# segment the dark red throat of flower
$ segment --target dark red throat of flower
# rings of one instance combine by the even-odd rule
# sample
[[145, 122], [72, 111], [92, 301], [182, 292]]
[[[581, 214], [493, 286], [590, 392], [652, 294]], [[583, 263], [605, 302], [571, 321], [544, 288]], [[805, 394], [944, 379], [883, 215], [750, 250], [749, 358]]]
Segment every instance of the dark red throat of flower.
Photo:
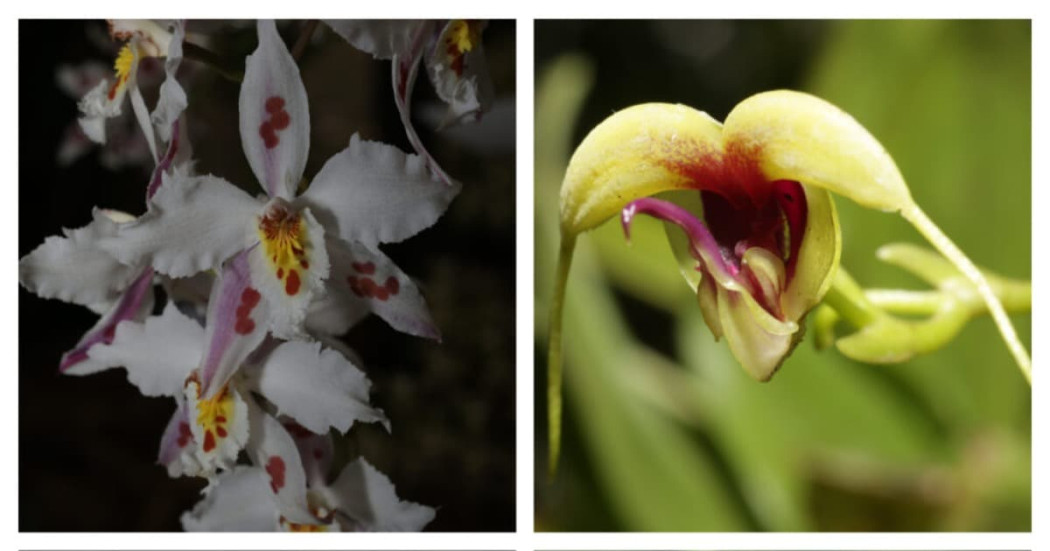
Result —
[[789, 284], [794, 276], [799, 252], [806, 227], [807, 207], [803, 188], [795, 181], [779, 180], [762, 187], [762, 193], [751, 193], [749, 201], [732, 202], [716, 191], [700, 191], [703, 204], [703, 220], [678, 205], [661, 200], [646, 198], [631, 202], [623, 210], [621, 219], [628, 238], [630, 222], [636, 214], [643, 213], [677, 225], [685, 232], [690, 241], [692, 254], [700, 264], [697, 268], [721, 281], [735, 280], [752, 294], [767, 311], [780, 315], [779, 298], [757, 290], [770, 287], [759, 282], [752, 270], [742, 268], [744, 255], [750, 249], [757, 247], [769, 252], [783, 263], [783, 286]]

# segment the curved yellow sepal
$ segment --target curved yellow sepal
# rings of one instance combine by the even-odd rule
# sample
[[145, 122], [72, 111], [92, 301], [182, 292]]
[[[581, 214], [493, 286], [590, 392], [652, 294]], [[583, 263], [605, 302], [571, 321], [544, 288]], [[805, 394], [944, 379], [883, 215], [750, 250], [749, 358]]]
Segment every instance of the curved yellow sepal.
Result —
[[683, 105], [650, 103], [634, 106], [615, 113], [592, 130], [576, 150], [570, 161], [561, 190], [561, 228], [564, 235], [575, 235], [593, 228], [615, 215], [630, 201], [664, 191], [696, 187], [692, 179], [671, 169], [676, 159], [692, 165], [705, 155], [716, 155], [720, 160], [722, 153], [722, 125], [705, 113]]
[[898, 211], [913, 202], [906, 184], [893, 160], [878, 141], [852, 117], [827, 101], [805, 93], [785, 90], [778, 90], [756, 94], [739, 103], [726, 118], [724, 130], [726, 149], [737, 149], [758, 162], [763, 173], [771, 180], [785, 179], [823, 188], [848, 198], [865, 207], [888, 211]]

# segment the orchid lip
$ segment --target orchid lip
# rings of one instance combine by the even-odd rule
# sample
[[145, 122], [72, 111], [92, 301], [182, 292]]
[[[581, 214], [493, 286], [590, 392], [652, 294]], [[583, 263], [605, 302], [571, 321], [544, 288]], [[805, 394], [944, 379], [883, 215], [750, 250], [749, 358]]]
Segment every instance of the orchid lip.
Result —
[[716, 240], [704, 223], [687, 210], [670, 202], [649, 198], [643, 198], [628, 203], [621, 212], [621, 220], [626, 238], [630, 237], [630, 225], [636, 215], [642, 213], [677, 225], [688, 235], [691, 246], [691, 253], [718, 282], [722, 286], [730, 290], [750, 293], [750, 288], [736, 278], [740, 270], [725, 259]]

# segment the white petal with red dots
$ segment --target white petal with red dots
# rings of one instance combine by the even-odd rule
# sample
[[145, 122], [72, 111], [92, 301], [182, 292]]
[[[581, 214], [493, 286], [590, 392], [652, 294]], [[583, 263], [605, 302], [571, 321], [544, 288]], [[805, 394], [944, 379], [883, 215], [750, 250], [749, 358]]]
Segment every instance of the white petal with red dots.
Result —
[[260, 244], [249, 253], [248, 259], [253, 281], [270, 308], [268, 318], [269, 328], [276, 337], [288, 339], [306, 337], [303, 326], [309, 304], [317, 297], [323, 296], [325, 292], [324, 282], [329, 273], [329, 262], [327, 250], [323, 245], [325, 241], [325, 230], [308, 209], [294, 210], [280, 199], [275, 199], [258, 220]]
[[[198, 323], [182, 314], [174, 304], [169, 303], [161, 315], [147, 318], [144, 323], [125, 321], [117, 325], [113, 341], [109, 344], [97, 344], [88, 351], [89, 361], [84, 364], [97, 364], [112, 367], [126, 367], [128, 379], [146, 396], [175, 396], [180, 394], [186, 377], [196, 368], [202, 350], [204, 330]], [[76, 374], [79, 365], [66, 372]]]
[[291, 417], [312, 433], [326, 433], [330, 427], [345, 433], [357, 422], [381, 422], [389, 428], [389, 423], [382, 411], [372, 407], [369, 402], [370, 383], [365, 374], [336, 351], [322, 348], [319, 343], [287, 342], [273, 350], [254, 373], [252, 387], [277, 407], [279, 413]]
[[257, 467], [240, 466], [233, 470], [218, 476], [204, 491], [205, 497], [181, 517], [183, 529], [187, 531], [213, 531], [252, 532], [273, 531], [278, 527], [279, 512], [267, 486], [267, 474]]
[[71, 230], [63, 229], [64, 236], [53, 236], [19, 261], [19, 278], [22, 285], [31, 292], [43, 298], [52, 298], [87, 306], [109, 306], [140, 273], [141, 267], [124, 265], [97, 245], [102, 237], [116, 235], [118, 225], [97, 209], [93, 213], [94, 220], [86, 226]]
[[267, 333], [270, 306], [257, 289], [247, 259], [252, 251], [242, 251], [225, 264], [209, 298], [204, 342], [205, 350], [199, 361], [202, 390], [204, 398], [211, 398], [225, 386], [234, 373], [264, 339]]
[[158, 272], [174, 277], [186, 277], [201, 271], [217, 268], [226, 259], [257, 242], [253, 226], [255, 216], [262, 206], [260, 202], [222, 179], [212, 176], [189, 177], [182, 175], [170, 176], [165, 174], [163, 183], [154, 196], [151, 210], [135, 221], [121, 226], [116, 236], [100, 239], [100, 246], [123, 263], [150, 263]]
[[399, 499], [394, 486], [388, 478], [361, 457], [346, 466], [332, 485], [321, 490], [329, 503], [352, 520], [356, 531], [421, 531], [434, 517], [436, 512], [433, 508]]
[[250, 458], [255, 465], [263, 469], [268, 478], [271, 495], [276, 499], [281, 516], [291, 522], [310, 524], [318, 522], [317, 518], [311, 513], [307, 497], [306, 478], [295, 441], [283, 426], [273, 417], [265, 412], [253, 401], [250, 406], [251, 412], [251, 439], [246, 449]]
[[310, 129], [307, 96], [296, 64], [278, 33], [274, 22], [260, 20], [257, 25], [259, 46], [247, 59], [244, 80], [241, 88], [239, 102], [240, 128], [243, 149], [251, 167], [263, 188], [272, 197], [292, 198], [303, 174], [309, 149]]
[[430, 314], [424, 298], [412, 280], [381, 252], [372, 250], [360, 244], [347, 242], [337, 239], [328, 239], [328, 247], [332, 267], [328, 283], [328, 294], [315, 309], [325, 315], [319, 320], [328, 323], [320, 329], [331, 329], [330, 334], [341, 334], [349, 329], [349, 325], [339, 325], [338, 322], [357, 321], [348, 317], [341, 318], [329, 314], [340, 311], [355, 312], [364, 307], [375, 313], [396, 330], [413, 335], [440, 341], [440, 333]]
[[408, 51], [419, 33], [423, 32], [434, 23], [424, 20], [326, 20], [325, 23], [335, 32], [356, 48], [371, 54], [377, 59], [390, 60], [395, 54]]
[[66, 352], [60, 360], [59, 371], [67, 374], [84, 375], [107, 369], [113, 366], [91, 360], [89, 353], [94, 346], [111, 342], [115, 335], [116, 327], [121, 323], [128, 320], [143, 321], [152, 311], [154, 300], [152, 284], [154, 270], [146, 268], [109, 308], [92, 328], [83, 335], [74, 348]]
[[372, 246], [382, 243], [401, 241], [432, 225], [444, 212], [461, 187], [458, 183], [443, 185], [439, 179], [428, 170], [423, 159], [416, 155], [407, 154], [390, 145], [363, 140], [355, 133], [348, 147], [328, 160], [301, 198], [309, 203], [327, 229], [348, 241], [356, 241]]
[[177, 407], [162, 436], [158, 456], [158, 463], [165, 466], [169, 476], [173, 478], [183, 476], [202, 476], [206, 475], [202, 464], [197, 460], [195, 451], [199, 445], [193, 437], [185, 401], [177, 398]]

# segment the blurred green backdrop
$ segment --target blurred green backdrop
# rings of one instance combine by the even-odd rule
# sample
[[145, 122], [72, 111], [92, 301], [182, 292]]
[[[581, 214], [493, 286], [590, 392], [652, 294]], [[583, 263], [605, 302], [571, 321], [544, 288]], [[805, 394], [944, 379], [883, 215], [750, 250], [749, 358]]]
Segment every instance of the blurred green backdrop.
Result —
[[[536, 21], [536, 173], [536, 529], [541, 530], [719, 530], [909, 530], [1026, 531], [1031, 529], [1031, 394], [988, 317], [976, 319], [945, 349], [899, 365], [873, 366], [850, 361], [832, 349], [816, 352], [810, 338], [800, 345], [769, 384], [753, 382], [703, 324], [695, 298], [679, 276], [659, 224], [647, 218], [636, 220], [628, 247], [617, 224], [609, 223], [580, 239], [569, 283], [565, 322], [566, 402], [563, 458], [553, 484], [546, 479], [546, 332], [558, 234], [558, 191], [570, 153], [590, 129], [614, 111], [640, 102], [677, 102], [704, 110], [720, 121], [741, 99], [765, 89], [792, 88], [814, 93], [842, 107], [876, 136], [895, 158], [918, 203], [977, 264], [1013, 278], [1031, 278], [1031, 24], [1022, 21]], [[875, 260], [874, 250], [888, 242], [925, 243], [899, 216], [867, 211], [836, 197], [843, 234], [842, 263], [864, 287], [927, 288], [913, 276]], [[1030, 315], [1011, 316], [1028, 349], [1032, 348]]]

